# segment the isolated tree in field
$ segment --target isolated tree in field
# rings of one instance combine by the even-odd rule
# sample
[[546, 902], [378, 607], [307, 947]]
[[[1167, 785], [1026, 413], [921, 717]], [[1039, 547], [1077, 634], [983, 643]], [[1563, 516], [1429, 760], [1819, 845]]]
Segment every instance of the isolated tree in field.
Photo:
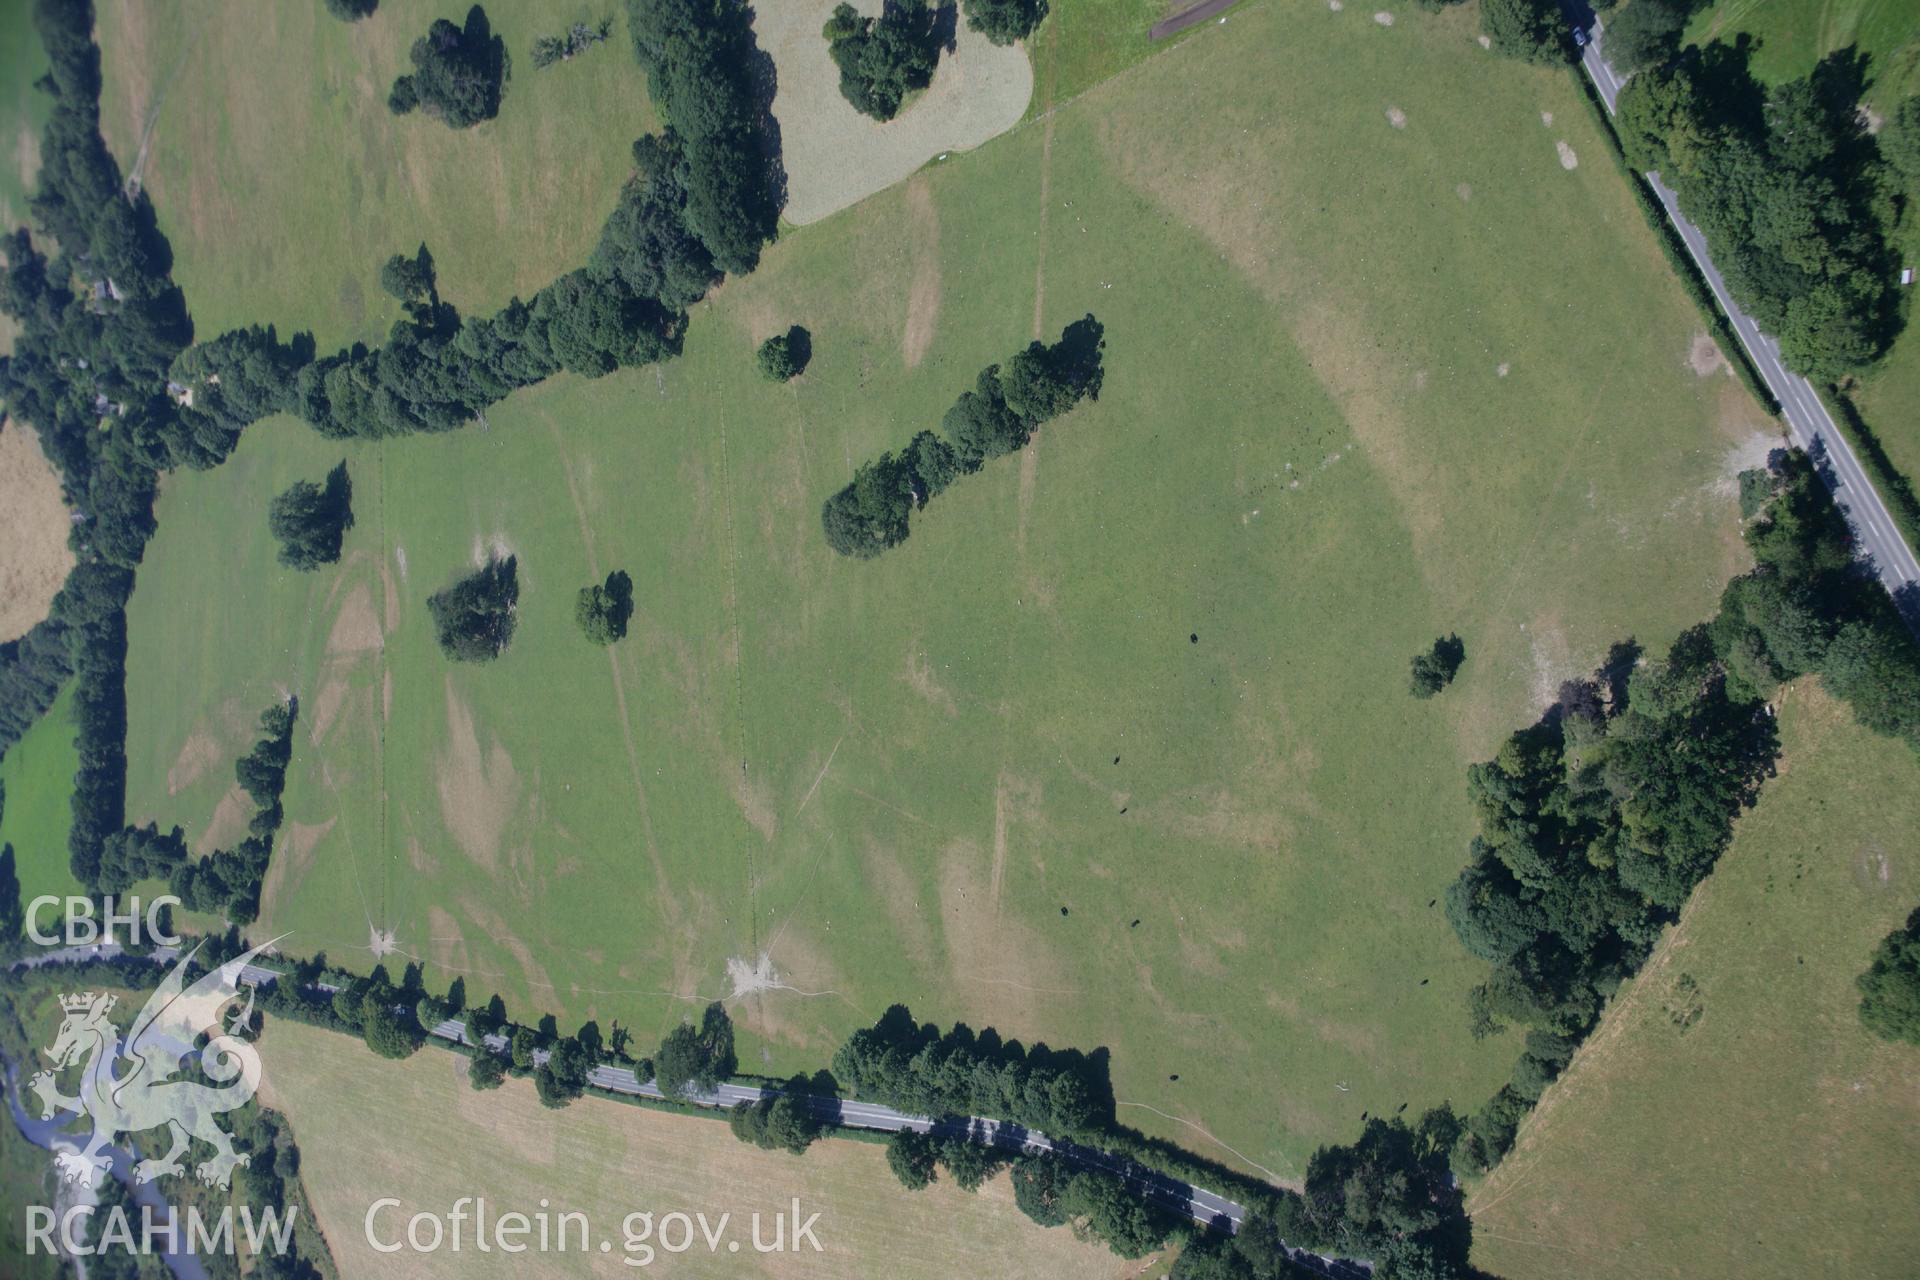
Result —
[[1633, 0], [1606, 24], [1605, 34], [1607, 58], [1622, 75], [1629, 75], [1668, 59], [1678, 50], [1681, 34], [1687, 22], [1687, 12], [1666, 0]]
[[922, 1190], [933, 1182], [936, 1175], [936, 1151], [933, 1141], [924, 1134], [909, 1130], [901, 1130], [892, 1135], [887, 1146], [887, 1160], [889, 1167], [904, 1187], [910, 1190]]
[[1481, 0], [1481, 28], [1495, 53], [1544, 66], [1565, 63], [1572, 48], [1570, 27], [1556, 0]]
[[305, 572], [339, 560], [345, 531], [353, 526], [351, 483], [344, 460], [329, 473], [321, 485], [299, 480], [273, 499], [269, 507], [269, 529], [279, 543], [278, 560], [284, 566]]
[[694, 1092], [710, 1091], [720, 1082], [733, 1074], [736, 1067], [732, 1026], [723, 1005], [714, 1001], [705, 1009], [699, 1028], [684, 1022], [669, 1032], [654, 1059], [656, 1083], [668, 1095], [685, 1097]]
[[575, 615], [577, 625], [592, 643], [603, 645], [611, 644], [624, 637], [633, 611], [631, 578], [625, 571], [617, 570], [610, 573], [603, 585], [593, 585], [582, 589], [577, 597]]
[[1903, 927], [1887, 935], [1876, 950], [1868, 970], [1856, 980], [1862, 994], [1859, 1010], [1862, 1023], [1878, 1037], [1920, 1046], [1920, 910], [1914, 912]]
[[757, 355], [758, 366], [763, 376], [773, 381], [787, 381], [801, 373], [810, 361], [811, 353], [810, 333], [797, 324], [785, 332], [768, 338], [759, 348]]
[[1464, 645], [1455, 634], [1436, 639], [1429, 651], [1415, 656], [1410, 663], [1410, 691], [1418, 698], [1430, 698], [1450, 684], [1464, 659]]
[[497, 115], [508, 62], [504, 41], [493, 34], [481, 5], [471, 7], [463, 29], [446, 19], [436, 19], [427, 34], [414, 42], [409, 55], [415, 71], [395, 79], [387, 102], [393, 114], [405, 114], [418, 108], [455, 128], [465, 128]]
[[507, 648], [515, 631], [518, 587], [516, 558], [510, 555], [503, 560], [492, 560], [469, 576], [430, 596], [427, 602], [441, 650], [449, 659], [474, 662], [492, 660]]
[[1049, 11], [1047, 0], [962, 0], [968, 26], [984, 35], [994, 44], [1005, 46], [1027, 37], [1039, 26]]
[[342, 21], [352, 22], [371, 15], [377, 8], [378, 0], [325, 0], [325, 7], [332, 16]]
[[380, 278], [383, 290], [398, 301], [409, 304], [430, 304], [437, 300], [437, 277], [434, 262], [426, 245], [422, 243], [414, 255], [395, 254], [383, 265]]
[[830, 55], [839, 69], [841, 94], [859, 111], [883, 122], [894, 118], [908, 93], [929, 85], [940, 54], [935, 9], [921, 0], [883, 0], [882, 14], [876, 19], [862, 16], [848, 4], [841, 2], [823, 28]]

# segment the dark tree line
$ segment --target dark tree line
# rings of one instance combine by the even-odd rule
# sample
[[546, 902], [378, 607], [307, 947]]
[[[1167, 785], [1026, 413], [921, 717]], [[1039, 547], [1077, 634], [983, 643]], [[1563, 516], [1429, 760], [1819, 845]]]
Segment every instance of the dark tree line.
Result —
[[754, 43], [749, 7], [728, 0], [627, 0], [628, 24], [638, 62], [648, 73], [651, 97], [668, 126], [663, 140], [684, 159], [684, 223], [721, 271], [742, 275], [756, 267], [761, 247], [775, 237], [778, 212], [784, 198], [784, 176], [779, 166], [777, 129], [771, 113], [772, 75], [770, 62]]
[[1104, 327], [1090, 314], [1065, 328], [1060, 340], [1050, 346], [1036, 341], [1001, 365], [992, 365], [981, 371], [974, 390], [964, 392], [944, 416], [940, 432], [922, 431], [899, 453], [888, 452], [859, 466], [851, 482], [827, 500], [821, 512], [827, 543], [840, 554], [867, 560], [907, 538], [911, 513], [939, 495], [958, 477], [978, 471], [986, 462], [1025, 447], [1038, 427], [1073, 408], [1083, 398], [1097, 400], [1103, 380]]
[[175, 408], [166, 391], [168, 367], [192, 336], [184, 301], [170, 279], [171, 254], [144, 193], [129, 194], [98, 130], [99, 54], [91, 38], [92, 9], [76, 0], [37, 0], [32, 15], [51, 69], [36, 85], [52, 102], [40, 145], [42, 164], [28, 208], [41, 240], [20, 229], [3, 238], [7, 267], [0, 279], [0, 308], [19, 326], [12, 353], [0, 360], [0, 397], [13, 419], [32, 424], [78, 518], [69, 536], [78, 561], [43, 627], [7, 651], [0, 679], [0, 730], [9, 744], [50, 701], [64, 667], [73, 671], [76, 744], [80, 760], [73, 798], [70, 859], [84, 884], [97, 875], [103, 840], [123, 827], [125, 778], [124, 607], [152, 528], [156, 473], [167, 457], [164, 428]]
[[51, 706], [72, 669], [68, 627], [52, 612], [24, 636], [0, 645], [0, 758], [6, 753]]
[[278, 559], [282, 565], [305, 572], [339, 560], [345, 531], [352, 527], [351, 484], [344, 459], [318, 485], [306, 480], [297, 481], [273, 499], [269, 507], [269, 529], [279, 544]]
[[380, 347], [358, 345], [318, 358], [309, 336], [283, 343], [271, 327], [236, 330], [189, 350], [173, 367], [174, 394], [152, 426], [158, 463], [211, 467], [226, 458], [246, 424], [275, 412], [292, 412], [332, 438], [377, 437], [460, 428], [514, 391], [565, 370], [592, 377], [678, 355], [688, 307], [716, 284], [724, 271], [749, 272], [775, 231], [783, 190], [763, 59], [753, 42], [748, 9], [722, 0], [628, 0], [636, 53], [668, 127], [634, 144], [635, 168], [586, 266], [562, 276], [528, 300], [514, 299], [490, 316], [463, 317], [437, 293], [429, 253], [391, 259], [381, 278], [405, 308]]
[[[17, 954], [24, 943], [25, 915], [13, 846], [9, 843], [0, 844], [0, 961], [9, 960]], [[0, 816], [4, 815], [5, 787], [0, 783]]]
[[1017, 1041], [1004, 1041], [991, 1027], [978, 1033], [959, 1023], [943, 1034], [935, 1024], [918, 1024], [904, 1005], [894, 1005], [871, 1027], [855, 1032], [834, 1056], [831, 1069], [838, 1082], [855, 1095], [912, 1113], [940, 1117], [986, 1116], [1026, 1126], [1060, 1137], [1093, 1133], [1112, 1122], [1112, 1099], [1102, 1060], [1071, 1050], [1056, 1051], [1039, 1044], [1027, 1049]]
[[[234, 848], [217, 850], [198, 861], [182, 861], [171, 870], [170, 889], [188, 909], [222, 916], [241, 925], [255, 920], [276, 834], [285, 819], [281, 799], [291, 755], [292, 733], [298, 712], [297, 701], [290, 698], [267, 709], [259, 718], [263, 736], [235, 765], [235, 778], [253, 801], [256, 809], [249, 823], [249, 835]], [[186, 850], [175, 828], [169, 851], [184, 859]], [[150, 858], [156, 846], [150, 839], [147, 846]]]
[[[1561, 5], [1554, 0], [1482, 0], [1480, 14], [1482, 32], [1494, 53], [1539, 65], [1558, 65], [1570, 62], [1575, 51], [1571, 29]], [[1422, 7], [1439, 7], [1422, 2]]]
[[462, 27], [446, 19], [436, 19], [425, 35], [415, 40], [408, 55], [415, 70], [396, 79], [388, 96], [388, 109], [398, 116], [418, 109], [459, 130], [497, 116], [504, 82], [508, 74], [509, 60], [503, 39], [494, 35], [481, 5], [471, 7]]
[[1321, 1274], [1294, 1261], [1297, 1249], [1372, 1260], [1377, 1280], [1440, 1280], [1478, 1275], [1468, 1262], [1472, 1228], [1449, 1162], [1460, 1124], [1447, 1107], [1427, 1112], [1413, 1128], [1398, 1119], [1369, 1119], [1356, 1143], [1317, 1149], [1308, 1164], [1304, 1194], [1281, 1190], [1255, 1206], [1234, 1236], [1210, 1231], [1187, 1246], [1173, 1270], [1178, 1280], [1289, 1280]]
[[1682, 211], [1701, 228], [1735, 298], [1780, 344], [1785, 362], [1798, 372], [1831, 380], [1880, 358], [1901, 326], [1890, 234], [1910, 214], [1915, 192], [1885, 160], [1858, 113], [1866, 60], [1851, 50], [1831, 54], [1806, 78], [1766, 90], [1749, 73], [1750, 46], [1696, 45], [1668, 58], [1677, 37], [1652, 33], [1643, 56], [1649, 65], [1627, 83], [1619, 98], [1618, 128], [1628, 160], [1638, 168], [1657, 170], [1678, 195]]
[[1071, 1226], [1077, 1234], [1103, 1241], [1122, 1258], [1139, 1258], [1164, 1244], [1171, 1237], [1189, 1232], [1190, 1225], [1157, 1203], [1146, 1199], [1120, 1177], [1100, 1169], [1076, 1168], [1052, 1154], [1028, 1153], [1013, 1158], [1011, 1172], [1016, 1207], [1040, 1226]]
[[893, 119], [908, 94], [929, 86], [941, 52], [941, 37], [936, 25], [937, 10], [925, 0], [884, 0], [880, 17], [866, 17], [844, 2], [838, 5], [821, 31], [838, 71], [841, 94], [858, 111], [882, 122]]
[[441, 651], [450, 659], [469, 662], [488, 661], [502, 653], [511, 641], [516, 625], [518, 592], [517, 557], [490, 560], [483, 567], [429, 597], [427, 603]]
[[1447, 916], [1464, 946], [1492, 968], [1469, 998], [1476, 1035], [1516, 1023], [1529, 1029], [1510, 1082], [1467, 1121], [1457, 1154], [1466, 1169], [1485, 1169], [1504, 1155], [1521, 1120], [1597, 1020], [1604, 1000], [1641, 962], [1729, 842], [1734, 818], [1770, 773], [1778, 744], [1766, 702], [1781, 681], [1816, 672], [1868, 728], [1920, 747], [1920, 654], [1887, 596], [1854, 559], [1849, 531], [1805, 455], [1781, 451], [1766, 472], [1743, 477], [1742, 490], [1753, 516], [1744, 532], [1758, 567], [1727, 584], [1717, 617], [1682, 634], [1664, 660], [1635, 666], [1637, 650], [1623, 645], [1593, 679], [1568, 683], [1544, 720], [1510, 738], [1495, 759], [1469, 770], [1469, 792], [1482, 821], [1469, 864], [1446, 894]]

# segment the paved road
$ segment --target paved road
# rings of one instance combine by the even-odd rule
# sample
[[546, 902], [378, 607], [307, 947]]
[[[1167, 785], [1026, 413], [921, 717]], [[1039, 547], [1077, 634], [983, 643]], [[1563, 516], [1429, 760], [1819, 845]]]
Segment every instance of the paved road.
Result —
[[[1237, 1232], [1246, 1215], [1245, 1207], [1230, 1199], [1100, 1150], [1048, 1137], [1039, 1131], [987, 1118], [934, 1118], [909, 1114], [876, 1103], [800, 1094], [829, 1124], [885, 1132], [905, 1130], [959, 1135], [1012, 1150], [1053, 1152], [1072, 1162], [1118, 1175], [1135, 1193], [1157, 1201], [1199, 1223]], [[590, 1070], [589, 1083], [612, 1092], [656, 1099], [667, 1097], [653, 1081], [641, 1081], [630, 1067], [603, 1064]], [[31, 968], [48, 964], [112, 959], [124, 953], [116, 943], [48, 950], [13, 963], [12, 968]], [[1368, 1280], [1372, 1267], [1364, 1263], [1327, 1257], [1304, 1250], [1292, 1250], [1296, 1262], [1332, 1280]], [[702, 1106], [722, 1109], [776, 1095], [779, 1090], [724, 1082], [711, 1092], [696, 1092], [686, 1100]], [[279, 969], [250, 963], [242, 968], [239, 978], [252, 986], [270, 985], [286, 975]], [[432, 1037], [471, 1047], [463, 1021], [447, 1020], [430, 1029]], [[156, 964], [171, 964], [180, 954], [176, 947], [158, 946], [146, 957]], [[509, 1051], [508, 1037], [497, 1034], [485, 1038], [485, 1048], [500, 1055]], [[339, 990], [338, 985], [317, 980], [314, 989], [330, 993]], [[535, 1052], [536, 1065], [549, 1057], [545, 1050]]]
[[[1852, 449], [1808, 380], [1788, 370], [1781, 361], [1778, 344], [1735, 304], [1718, 269], [1712, 264], [1704, 234], [1680, 213], [1675, 193], [1650, 172], [1648, 179], [1767, 386], [1779, 402], [1793, 441], [1811, 456], [1854, 531], [1860, 551], [1871, 556], [1876, 573], [1916, 634], [1920, 636], [1920, 565]], [[1593, 18], [1581, 63], [1612, 114], [1624, 81], [1604, 58], [1604, 29]]]
[[[858, 1100], [798, 1094], [829, 1124], [885, 1132], [908, 1130], [924, 1133], [963, 1134], [975, 1141], [1019, 1151], [1052, 1152], [1079, 1165], [1097, 1168], [1120, 1177], [1135, 1193], [1157, 1201], [1199, 1223], [1238, 1231], [1247, 1210], [1237, 1202], [1100, 1150], [1048, 1137], [1039, 1131], [987, 1118], [933, 1119]], [[589, 1083], [612, 1092], [657, 1099], [667, 1097], [652, 1080], [641, 1081], [631, 1068], [604, 1064], [589, 1071]], [[724, 1082], [711, 1091], [696, 1091], [686, 1099], [698, 1105], [723, 1109], [777, 1095], [778, 1089]], [[1364, 1280], [1372, 1270], [1364, 1264], [1294, 1249], [1294, 1260], [1331, 1280]], [[433, 1036], [463, 1045], [471, 1045], [462, 1022], [448, 1019], [432, 1029]], [[486, 1037], [486, 1048], [504, 1054], [509, 1046], [504, 1034]], [[546, 1051], [535, 1052], [536, 1065], [546, 1060]]]
[[1149, 32], [1150, 40], [1157, 41], [1205, 21], [1235, 4], [1239, 0], [1200, 0], [1202, 1], [1154, 25]]

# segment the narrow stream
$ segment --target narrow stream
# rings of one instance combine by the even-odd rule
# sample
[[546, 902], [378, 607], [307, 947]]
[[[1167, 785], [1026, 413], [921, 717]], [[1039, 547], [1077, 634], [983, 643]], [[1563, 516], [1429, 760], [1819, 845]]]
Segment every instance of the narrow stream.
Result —
[[[5, 1089], [8, 1108], [16, 1128], [34, 1146], [49, 1152], [80, 1145], [73, 1136], [63, 1132], [62, 1117], [40, 1121], [29, 1116], [17, 1096], [17, 1072], [8, 1064], [5, 1075]], [[150, 1209], [157, 1227], [172, 1220], [173, 1209], [159, 1191], [156, 1183], [136, 1183], [133, 1177], [133, 1161], [129, 1154], [116, 1146], [105, 1149], [112, 1162], [111, 1175], [124, 1186], [133, 1204]], [[154, 1241], [159, 1253], [172, 1275], [179, 1280], [209, 1280], [207, 1272], [198, 1257], [190, 1253], [172, 1251], [169, 1234], [156, 1230]], [[86, 1259], [75, 1260], [84, 1278]], [[140, 1223], [132, 1222], [137, 1241]]]

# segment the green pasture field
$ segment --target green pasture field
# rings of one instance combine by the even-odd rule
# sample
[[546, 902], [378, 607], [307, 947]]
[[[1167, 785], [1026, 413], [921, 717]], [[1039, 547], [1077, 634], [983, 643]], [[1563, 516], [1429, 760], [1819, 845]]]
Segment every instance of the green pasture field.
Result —
[[79, 764], [70, 709], [72, 684], [63, 689], [45, 715], [0, 759], [0, 787], [4, 787], [4, 811], [0, 813], [0, 842], [13, 844], [23, 902], [43, 894], [64, 895], [83, 892], [68, 868], [67, 836], [71, 823], [70, 798]]
[[[395, 118], [384, 105], [393, 79], [412, 69], [406, 52], [437, 16], [461, 21], [466, 8], [416, 0], [382, 0], [373, 16], [348, 25], [317, 4], [264, 5], [242, 0], [100, 0], [96, 32], [103, 59], [102, 130], [124, 170], [140, 172], [175, 254], [173, 277], [184, 289], [200, 337], [248, 323], [276, 323], [283, 334], [310, 329], [323, 349], [382, 337], [399, 310], [379, 289], [379, 268], [389, 255], [427, 243], [435, 256], [442, 295], [467, 310], [492, 311], [516, 293], [525, 298], [586, 258], [630, 164], [631, 141], [657, 126], [616, 5], [500, 0], [484, 6], [496, 34], [504, 39], [514, 66], [497, 119], [455, 131], [421, 113]], [[610, 40], [572, 61], [537, 71], [529, 53], [534, 38], [606, 16], [617, 18]]]
[[1859, 1024], [1854, 981], [1882, 936], [1902, 922], [1920, 896], [1911, 835], [1920, 823], [1920, 764], [1904, 745], [1866, 733], [1844, 708], [1809, 685], [1791, 689], [1779, 712], [1784, 748], [1780, 772], [1739, 826], [1735, 841], [1641, 975], [1616, 995], [1601, 1026], [1524, 1127], [1514, 1152], [1471, 1196], [1477, 1266], [1508, 1277], [1783, 1277], [1825, 1274], [1908, 1275], [1920, 1241], [1911, 1195], [1920, 1173], [1920, 1095], [1913, 1049], [1873, 1039]]
[[1851, 47], [1869, 58], [1868, 75], [1874, 83], [1867, 100], [1885, 114], [1905, 95], [1920, 90], [1920, 4], [1912, 0], [1721, 0], [1698, 13], [1688, 27], [1688, 40], [1701, 41], [1716, 38], [1729, 43], [1744, 33], [1755, 40], [1753, 72], [1768, 84], [1804, 77], [1826, 54]]
[[32, 1145], [9, 1120], [0, 1125], [0, 1194], [12, 1211], [0, 1216], [0, 1258], [6, 1261], [9, 1275], [17, 1280], [59, 1280], [69, 1274], [59, 1258], [39, 1249], [29, 1254], [25, 1205], [53, 1205], [57, 1182], [51, 1156]]
[[0, 149], [0, 226], [7, 230], [27, 222], [27, 199], [39, 166], [40, 132], [47, 117], [50, 100], [32, 86], [48, 71], [47, 59], [32, 25], [30, 0], [0, 0]]
[[[1911, 320], [1883, 361], [1859, 380], [1859, 387], [1851, 394], [1858, 411], [1877, 435], [1893, 465], [1911, 482], [1920, 477], [1920, 390], [1920, 334]], [[1908, 252], [1920, 266], [1920, 245]]]
[[[1255, 5], [1041, 119], [786, 239], [696, 311], [683, 359], [589, 383], [566, 375], [515, 397], [463, 432], [343, 448], [286, 419], [259, 424], [220, 471], [170, 476], [131, 610], [129, 816], [187, 823], [202, 848], [240, 838], [247, 811], [230, 778], [259, 711], [286, 689], [304, 702], [260, 934], [364, 970], [376, 949], [506, 997], [516, 1014], [620, 1022], [644, 1047], [703, 1000], [734, 993], [745, 1068], [819, 1067], [848, 1030], [903, 1000], [922, 1016], [1110, 1052], [1121, 1120], [1291, 1180], [1317, 1143], [1352, 1138], [1362, 1113], [1481, 1101], [1503, 1079], [1516, 1045], [1470, 1039], [1462, 996], [1481, 974], [1435, 906], [1472, 834], [1462, 772], [1628, 635], [1656, 648], [1711, 610], [1722, 581], [1741, 567], [1731, 477], [1774, 442], [1773, 425], [1725, 372], [1695, 372], [1697, 322], [1564, 75], [1488, 60], [1469, 17]], [[911, 540], [872, 564], [836, 559], [822, 541], [818, 508], [858, 462], [932, 424], [982, 366], [1092, 310], [1108, 326], [1105, 392], [919, 514]], [[520, 557], [519, 636], [495, 664], [453, 666], [433, 646], [424, 600], [493, 547]], [[264, 523], [273, 492], [348, 458], [358, 519], [340, 566], [305, 578], [275, 567]], [[639, 608], [627, 640], [596, 652], [573, 627], [574, 592], [616, 568], [632, 573]], [[1450, 630], [1468, 647], [1460, 681], [1430, 703], [1407, 695], [1407, 659]], [[793, 322], [813, 331], [814, 365], [785, 386], [758, 378], [754, 344]]]

